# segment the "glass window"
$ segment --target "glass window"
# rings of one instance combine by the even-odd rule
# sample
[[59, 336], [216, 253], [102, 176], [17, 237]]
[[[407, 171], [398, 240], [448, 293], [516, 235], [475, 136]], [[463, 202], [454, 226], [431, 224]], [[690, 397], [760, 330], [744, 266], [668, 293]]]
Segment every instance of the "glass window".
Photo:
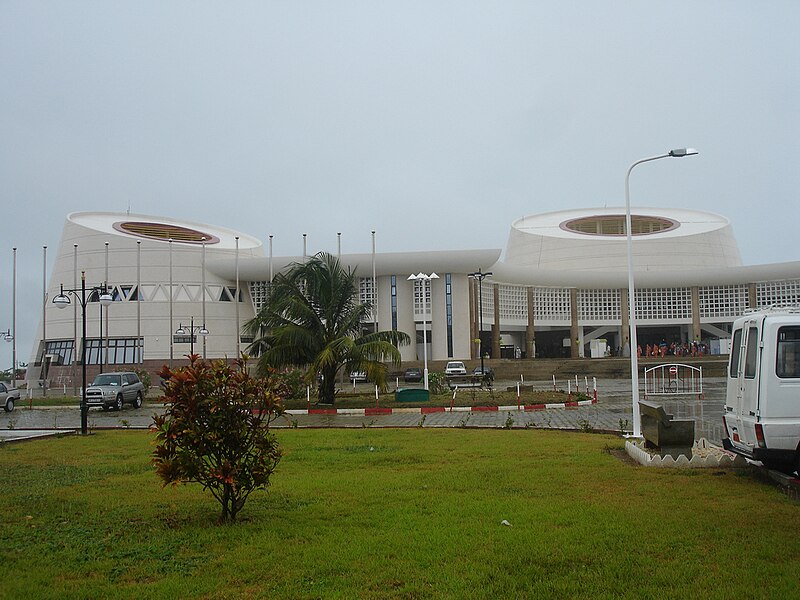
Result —
[[800, 326], [779, 327], [778, 334], [777, 352], [776, 363], [776, 373], [778, 377], [785, 378], [800, 378]]
[[432, 345], [433, 341], [432, 336], [432, 331], [428, 329], [425, 333], [421, 328], [416, 331], [416, 341], [417, 345], [422, 345], [425, 338], [428, 344]]
[[46, 347], [46, 354], [55, 356], [61, 358], [56, 358], [54, 364], [68, 365], [72, 363], [73, 359], [74, 340], [52, 340], [47, 342]]
[[738, 378], [738, 370], [740, 357], [742, 329], [737, 329], [733, 335], [730, 358], [729, 371], [729, 378]]
[[452, 287], [452, 278], [451, 273], [445, 273], [446, 295], [446, 318], [447, 340], [447, 356], [452, 359], [453, 356], [453, 310]]
[[143, 343], [140, 339], [137, 345], [137, 338], [112, 338], [108, 339], [86, 339], [86, 364], [106, 364], [110, 365], [117, 364], [135, 364], [141, 362], [141, 351]]
[[392, 330], [395, 331], [397, 330], [397, 282], [396, 275], [391, 275], [391, 304], [392, 326]]
[[759, 331], [757, 327], [749, 327], [747, 334], [747, 339], [745, 363], [745, 378], [751, 379], [755, 378], [756, 372], [758, 352], [758, 335]]

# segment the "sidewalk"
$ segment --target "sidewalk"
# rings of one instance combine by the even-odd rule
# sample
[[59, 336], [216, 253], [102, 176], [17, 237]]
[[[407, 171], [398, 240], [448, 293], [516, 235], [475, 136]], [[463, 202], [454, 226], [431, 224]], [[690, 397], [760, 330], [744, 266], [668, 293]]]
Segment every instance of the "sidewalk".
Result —
[[[516, 405], [503, 407], [456, 407], [452, 410], [432, 407], [414, 407], [394, 409], [338, 409], [335, 414], [323, 414], [329, 411], [290, 411], [272, 425], [277, 428], [314, 427], [435, 427], [538, 428], [605, 431], [617, 433], [631, 429], [632, 410], [629, 380], [598, 380], [598, 399], [596, 404], [584, 402], [569, 406], [554, 405], [518, 410]], [[693, 418], [696, 422], [696, 438], [704, 437], [718, 445], [723, 437], [722, 416], [724, 408], [725, 378], [709, 378], [704, 381], [704, 396], [702, 400], [694, 396], [664, 396], [653, 399], [664, 405], [666, 411], [679, 418]], [[0, 439], [35, 429], [60, 431], [80, 429], [80, 411], [78, 407], [19, 408], [13, 412], [0, 414]], [[127, 406], [121, 412], [93, 410], [88, 412], [89, 428], [146, 428], [151, 424], [153, 414], [159, 410], [160, 406], [145, 404], [140, 410]]]

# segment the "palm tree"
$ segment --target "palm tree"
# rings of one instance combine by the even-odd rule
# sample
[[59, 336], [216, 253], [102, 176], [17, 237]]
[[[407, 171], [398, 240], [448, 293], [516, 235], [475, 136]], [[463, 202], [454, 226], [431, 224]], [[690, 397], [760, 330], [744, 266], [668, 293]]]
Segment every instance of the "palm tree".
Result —
[[338, 373], [344, 368], [347, 372], [363, 371], [382, 388], [386, 387], [386, 361], [399, 366], [400, 358], [398, 346], [410, 343], [409, 335], [398, 331], [381, 331], [362, 334], [362, 323], [369, 315], [372, 307], [370, 303], [361, 303], [358, 298], [359, 280], [350, 269], [345, 270], [336, 257], [326, 253], [319, 253], [305, 262], [292, 264], [288, 271], [277, 275], [273, 280], [266, 305], [244, 328], [255, 339], [247, 351], [260, 355], [258, 366], [262, 371], [269, 367], [296, 366], [306, 368], [306, 376], [309, 382], [316, 381], [319, 402], [333, 404], [335, 400], [335, 385]]

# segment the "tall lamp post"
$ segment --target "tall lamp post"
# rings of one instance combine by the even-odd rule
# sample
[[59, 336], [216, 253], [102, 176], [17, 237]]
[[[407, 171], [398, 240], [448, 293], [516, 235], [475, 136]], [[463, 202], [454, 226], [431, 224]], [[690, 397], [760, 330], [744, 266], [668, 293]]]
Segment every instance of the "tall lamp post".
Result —
[[483, 318], [482, 301], [482, 283], [485, 278], [492, 276], [492, 272], [483, 273], [480, 268], [477, 272], [469, 273], [468, 277], [478, 280], [479, 284], [479, 347], [481, 366], [481, 376], [485, 377], [484, 362], [484, 354], [482, 344]]
[[439, 277], [434, 271], [430, 275], [421, 273], [410, 275], [406, 280], [413, 281], [420, 280], [424, 282], [422, 286], [423, 324], [423, 346], [424, 366], [423, 373], [424, 389], [429, 390], [428, 364], [427, 359], [427, 305], [426, 298], [427, 285], [433, 279], [438, 279]]
[[[194, 326], [194, 321], [192, 316], [190, 319], [190, 324], [188, 331], [190, 338], [190, 355], [194, 355], [194, 344], [195, 334], [199, 334], [205, 338], [209, 333], [204, 324], [201, 326]], [[175, 332], [176, 335], [181, 336], [185, 336], [187, 333], [187, 329], [180, 323], [178, 328]]]
[[629, 335], [632, 391], [633, 425], [633, 437], [641, 437], [641, 422], [639, 406], [638, 359], [638, 347], [636, 325], [636, 314], [632, 246], [632, 220], [631, 216], [629, 182], [631, 171], [639, 164], [665, 158], [690, 156], [698, 154], [698, 150], [691, 148], [673, 149], [667, 153], [641, 159], [633, 163], [626, 172], [625, 183], [626, 221], [627, 251], [629, 312]]
[[[81, 289], [64, 289], [62, 283], [60, 294], [54, 297], [52, 301], [59, 309], [63, 309], [71, 304], [70, 298], [65, 293], [72, 294], [81, 305], [82, 327], [81, 352], [82, 380], [82, 385], [80, 406], [81, 414], [81, 434], [85, 436], [88, 432], [88, 409], [86, 395], [87, 382], [86, 371], [87, 358], [86, 353], [86, 315], [87, 305], [85, 271], [81, 271]], [[106, 286], [100, 287], [93, 287], [92, 291], [98, 291], [99, 294], [98, 299], [101, 305], [107, 307], [113, 302], [113, 298], [108, 292]]]

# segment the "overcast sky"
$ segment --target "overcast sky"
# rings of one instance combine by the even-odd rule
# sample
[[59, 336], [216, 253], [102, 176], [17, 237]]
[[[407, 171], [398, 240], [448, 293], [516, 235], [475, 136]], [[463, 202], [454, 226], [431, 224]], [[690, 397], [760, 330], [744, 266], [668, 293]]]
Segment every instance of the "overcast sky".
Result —
[[[369, 252], [374, 228], [379, 252], [435, 249], [504, 248], [511, 222], [527, 214], [574, 208], [624, 205], [624, 174], [632, 161], [686, 145], [700, 149], [700, 156], [641, 165], [631, 177], [632, 205], [702, 209], [730, 218], [745, 265], [797, 260], [800, 174], [800, 1], [584, 1], [579, 2], [487, 1], [153, 2], [0, 0], [0, 190], [3, 216], [0, 294], [0, 331], [10, 327], [12, 247], [17, 246], [17, 360], [28, 360], [42, 299], [42, 246], [47, 244], [52, 267], [66, 214], [73, 211], [112, 210], [182, 218], [229, 227], [265, 240], [273, 233], [275, 255], [300, 255], [305, 232], [310, 252], [336, 249], [336, 232], [342, 232], [342, 252]], [[0, 342], [0, 367], [10, 368], [11, 345]]]

